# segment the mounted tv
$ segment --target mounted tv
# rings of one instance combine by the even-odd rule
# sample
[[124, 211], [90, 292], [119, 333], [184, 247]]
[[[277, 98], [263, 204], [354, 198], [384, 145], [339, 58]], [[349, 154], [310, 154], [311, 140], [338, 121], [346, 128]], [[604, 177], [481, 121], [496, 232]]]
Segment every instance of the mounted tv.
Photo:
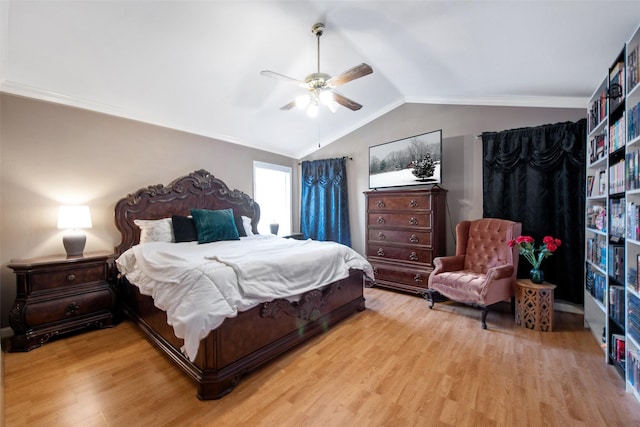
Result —
[[374, 189], [381, 188], [420, 185], [441, 184], [442, 180], [442, 171], [441, 167], [442, 157], [442, 130], [438, 130], [369, 147], [369, 188]]

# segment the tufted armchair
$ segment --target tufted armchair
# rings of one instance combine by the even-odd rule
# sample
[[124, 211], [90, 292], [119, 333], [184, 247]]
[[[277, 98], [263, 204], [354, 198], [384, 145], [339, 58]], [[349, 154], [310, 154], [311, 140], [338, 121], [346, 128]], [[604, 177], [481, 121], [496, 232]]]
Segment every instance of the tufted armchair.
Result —
[[430, 309], [437, 302], [447, 299], [482, 308], [482, 328], [486, 330], [486, 317], [490, 306], [501, 301], [510, 300], [513, 296], [519, 256], [517, 247], [508, 248], [508, 242], [521, 234], [521, 223], [493, 218], [484, 218], [472, 221], [463, 221], [456, 225], [456, 255], [434, 258], [435, 268], [428, 278], [429, 289], [422, 295], [430, 302]]

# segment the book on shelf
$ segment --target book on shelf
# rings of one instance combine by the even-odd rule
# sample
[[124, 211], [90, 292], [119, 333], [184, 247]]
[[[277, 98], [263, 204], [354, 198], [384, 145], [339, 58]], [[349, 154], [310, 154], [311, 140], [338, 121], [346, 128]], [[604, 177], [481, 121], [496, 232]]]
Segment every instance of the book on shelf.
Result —
[[640, 46], [640, 42], [633, 47], [627, 46], [627, 85], [629, 92], [633, 89], [640, 80], [640, 68], [638, 65], [638, 59]]
[[603, 232], [606, 232], [606, 210], [603, 204], [594, 204], [588, 208], [587, 217], [587, 227], [593, 229]]
[[640, 126], [639, 119], [640, 101], [635, 105], [631, 106], [628, 112], [627, 124], [627, 128], [628, 140], [630, 141], [634, 139], [640, 135]]
[[587, 178], [587, 195], [588, 197], [592, 196], [593, 187], [594, 179], [595, 178], [593, 175], [589, 175]]
[[625, 238], [625, 227], [626, 225], [625, 220], [627, 207], [625, 202], [625, 198], [621, 198], [619, 199], [611, 199], [609, 205], [609, 232], [612, 237]]
[[626, 152], [625, 159], [625, 164], [626, 174], [625, 179], [626, 187], [627, 191], [631, 190], [640, 189], [640, 181], [638, 171], [638, 164], [640, 152], [638, 150]]
[[625, 304], [624, 287], [615, 285], [609, 287], [609, 317], [617, 322], [621, 325], [624, 325]]
[[606, 88], [603, 88], [599, 93], [594, 99], [589, 106], [589, 131], [593, 131], [607, 116], [608, 112], [608, 108]]
[[627, 214], [626, 237], [633, 240], [640, 240], [640, 206], [635, 203], [631, 201], [627, 205]]
[[626, 142], [626, 123], [625, 118], [623, 113], [622, 117], [617, 120], [609, 126], [609, 152], [614, 152], [619, 149], [625, 146]]
[[621, 159], [620, 161], [614, 164], [609, 167], [609, 194], [615, 194], [620, 193], [625, 191], [625, 159]]
[[612, 354], [611, 355], [614, 360], [621, 363], [626, 361], [626, 352], [626, 340], [624, 335], [618, 334], [611, 334], [612, 341], [611, 350]]
[[607, 151], [606, 143], [607, 141], [607, 130], [603, 128], [603, 131], [589, 139], [589, 143], [590, 163], [592, 163], [604, 157]]
[[606, 173], [604, 169], [603, 169], [598, 172], [599, 191], [599, 195], [604, 195], [606, 190]]
[[587, 264], [586, 273], [586, 290], [596, 299], [601, 302], [603, 302], [606, 284], [605, 277], [591, 268], [591, 265]]

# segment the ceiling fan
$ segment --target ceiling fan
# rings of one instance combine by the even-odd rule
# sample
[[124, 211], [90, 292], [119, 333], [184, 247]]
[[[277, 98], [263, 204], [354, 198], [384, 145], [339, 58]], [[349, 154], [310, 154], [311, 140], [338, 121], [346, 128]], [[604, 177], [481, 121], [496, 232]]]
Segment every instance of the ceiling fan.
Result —
[[341, 105], [353, 111], [359, 110], [362, 105], [346, 97], [335, 90], [336, 87], [372, 73], [372, 67], [365, 63], [357, 65], [337, 76], [333, 77], [325, 73], [320, 72], [320, 40], [325, 28], [323, 23], [317, 23], [312, 26], [312, 32], [317, 38], [317, 72], [309, 74], [304, 81], [293, 78], [269, 70], [261, 71], [261, 75], [285, 81], [291, 83], [308, 90], [307, 94], [298, 97], [293, 101], [280, 108], [282, 110], [288, 110], [296, 106], [303, 109], [307, 107], [307, 114], [312, 117], [316, 117], [319, 104], [327, 105], [332, 112], [335, 112], [340, 105]]

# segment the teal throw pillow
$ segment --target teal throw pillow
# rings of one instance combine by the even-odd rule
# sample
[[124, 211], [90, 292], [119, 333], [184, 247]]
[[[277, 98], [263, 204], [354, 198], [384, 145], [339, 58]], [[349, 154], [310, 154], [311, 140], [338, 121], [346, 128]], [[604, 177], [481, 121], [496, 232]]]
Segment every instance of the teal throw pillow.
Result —
[[222, 210], [190, 209], [190, 211], [196, 226], [198, 238], [198, 243], [206, 243], [225, 240], [239, 240], [239, 234], [235, 223], [232, 208]]

